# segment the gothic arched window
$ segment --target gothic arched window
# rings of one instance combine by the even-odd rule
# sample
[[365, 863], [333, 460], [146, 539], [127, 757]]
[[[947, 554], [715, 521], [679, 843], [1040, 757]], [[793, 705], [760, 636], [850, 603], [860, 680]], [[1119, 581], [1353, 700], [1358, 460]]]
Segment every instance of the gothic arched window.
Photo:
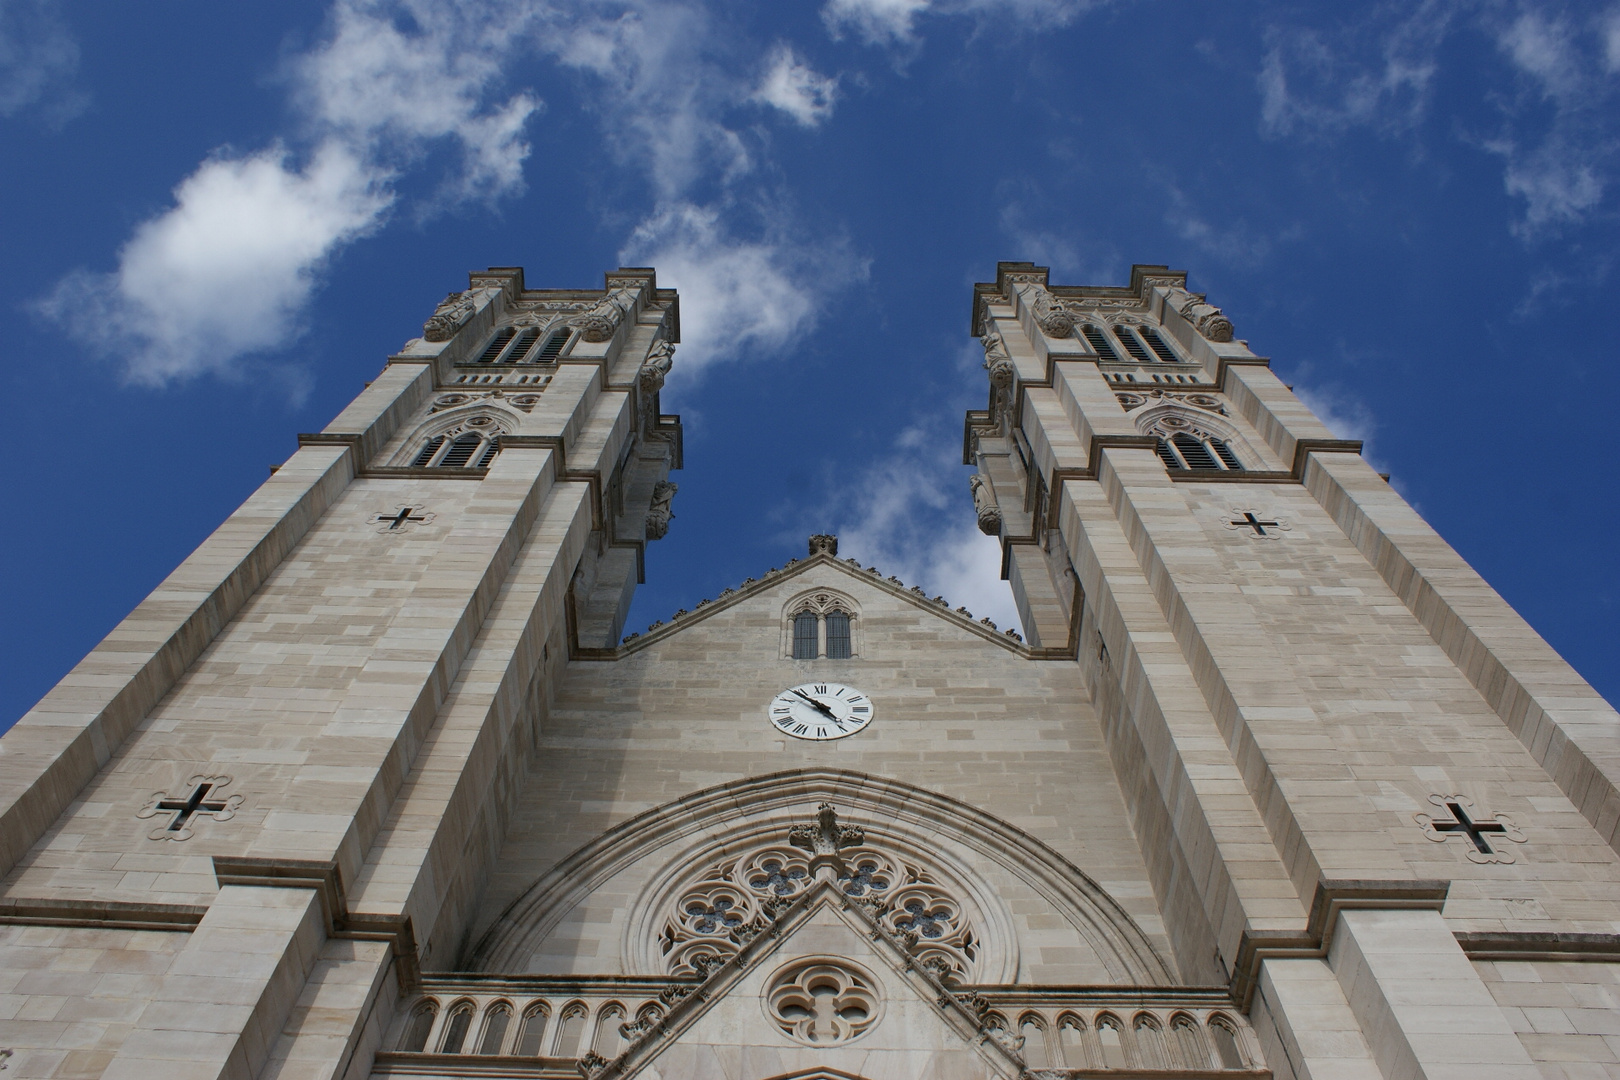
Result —
[[462, 1052], [464, 1042], [473, 1019], [475, 1007], [472, 1001], [462, 1001], [453, 1006], [448, 1017], [439, 1049], [440, 1054], [458, 1054]]
[[857, 623], [858, 609], [851, 599], [843, 595], [820, 590], [794, 598], [789, 602], [784, 613], [786, 621], [783, 644], [785, 655], [797, 660], [830, 659], [852, 659], [859, 651]]
[[792, 650], [794, 659], [815, 659], [819, 654], [818, 629], [818, 619], [815, 613], [810, 611], [803, 611], [793, 618], [793, 645]]
[[1243, 466], [1226, 441], [1210, 436], [1202, 437], [1185, 432], [1175, 434], [1168, 439], [1160, 438], [1156, 448], [1158, 454], [1168, 468], [1197, 471], [1243, 471]]
[[1148, 353], [1147, 349], [1131, 327], [1124, 325], [1114, 325], [1113, 330], [1115, 335], [1132, 359], [1142, 363], [1153, 362], [1154, 357]]
[[412, 1013], [407, 1023], [398, 1048], [403, 1051], [412, 1052], [421, 1052], [425, 1050], [430, 1033], [437, 1016], [437, 1007], [435, 1002], [430, 999], [419, 1004]]
[[487, 1009], [484, 1027], [477, 1049], [478, 1055], [496, 1055], [500, 1053], [504, 1044], [506, 1032], [512, 1016], [512, 1009], [509, 1003], [499, 1002]]
[[446, 468], [488, 467], [498, 452], [498, 440], [502, 432], [489, 417], [474, 417], [464, 425], [428, 439], [410, 462], [411, 467]]
[[1141, 327], [1139, 331], [1149, 347], [1158, 357], [1162, 362], [1178, 362], [1179, 358], [1175, 353], [1156, 331], [1149, 327]]
[[842, 611], [834, 610], [825, 616], [826, 640], [826, 656], [830, 659], [847, 659], [851, 657], [850, 615]]

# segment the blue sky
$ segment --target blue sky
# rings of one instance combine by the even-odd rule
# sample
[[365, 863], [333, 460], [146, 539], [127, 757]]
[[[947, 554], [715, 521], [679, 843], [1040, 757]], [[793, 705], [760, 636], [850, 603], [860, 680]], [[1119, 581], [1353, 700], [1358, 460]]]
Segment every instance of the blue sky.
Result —
[[294, 433], [321, 429], [473, 268], [519, 264], [533, 287], [599, 287], [604, 269], [644, 263], [681, 291], [684, 339], [663, 401], [686, 421], [686, 462], [669, 537], [651, 547], [631, 629], [801, 554], [808, 532], [836, 530], [848, 553], [1005, 623], [1012, 620], [991, 544], [976, 535], [960, 452], [962, 412], [987, 396], [968, 322], [970, 289], [1005, 258], [1050, 264], [1054, 283], [1124, 284], [1133, 261], [1180, 267], [1342, 436], [1367, 439], [1368, 455], [1456, 548], [1611, 701], [1620, 700], [1613, 551], [1620, 518], [1606, 405], [1619, 391], [1614, 330], [1620, 6], [1543, 3], [1245, 4], [1055, 0], [820, 0], [775, 4], [698, 0], [124, 3], [0, 0], [0, 296], [13, 425], [6, 460], [0, 725], [23, 713], [295, 449]]

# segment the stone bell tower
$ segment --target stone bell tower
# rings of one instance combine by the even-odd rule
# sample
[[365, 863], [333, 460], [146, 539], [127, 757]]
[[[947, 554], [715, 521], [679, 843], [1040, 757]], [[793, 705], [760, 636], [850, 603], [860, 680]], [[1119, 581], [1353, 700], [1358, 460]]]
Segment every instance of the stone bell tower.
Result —
[[1280, 1076], [1616, 1076], [1616, 1007], [1620, 1005], [1620, 717], [1359, 457], [1360, 444], [1335, 438], [1179, 271], [1136, 265], [1125, 288], [1052, 286], [1044, 267], [1001, 262], [994, 282], [975, 286], [970, 331], [984, 343], [989, 407], [967, 414], [964, 445], [980, 527], [998, 539], [1031, 645], [1078, 659], [1185, 979], [1227, 984], [1266, 1044], [1266, 1063]]
[[679, 418], [661, 414], [658, 396], [679, 338], [679, 298], [644, 267], [607, 273], [603, 289], [527, 289], [519, 267], [475, 273], [324, 431], [300, 436], [296, 453], [0, 742], [0, 963], [11, 999], [0, 1036], [0, 1065], [23, 1077], [307, 1077], [364, 1074], [403, 987], [454, 952], [536, 743], [557, 674], [572, 650], [616, 641], [641, 570], [644, 546], [668, 530], [682, 443]]

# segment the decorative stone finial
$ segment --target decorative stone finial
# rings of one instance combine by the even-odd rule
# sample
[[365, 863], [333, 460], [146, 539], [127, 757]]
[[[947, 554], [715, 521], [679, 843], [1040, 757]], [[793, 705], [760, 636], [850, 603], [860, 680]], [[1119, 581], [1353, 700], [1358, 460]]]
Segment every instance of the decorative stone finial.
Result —
[[836, 535], [826, 534], [816, 534], [809, 537], [808, 546], [808, 552], [811, 557], [823, 553], [835, 557], [838, 553], [838, 543]]
[[839, 849], [858, 846], [865, 842], [864, 832], [859, 828], [840, 824], [833, 805], [825, 802], [818, 807], [817, 819], [815, 825], [797, 825], [790, 828], [789, 844], [812, 853], [811, 870], [819, 877], [833, 880], [846, 871], [843, 861], [838, 854]]

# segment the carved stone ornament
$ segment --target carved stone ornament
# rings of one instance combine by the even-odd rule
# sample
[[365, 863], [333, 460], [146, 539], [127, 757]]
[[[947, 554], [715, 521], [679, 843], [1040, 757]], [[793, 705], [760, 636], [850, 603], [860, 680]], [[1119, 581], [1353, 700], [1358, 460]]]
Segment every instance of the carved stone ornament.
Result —
[[625, 316], [632, 308], [639, 293], [638, 289], [620, 288], [608, 293], [587, 312], [569, 320], [569, 324], [580, 328], [582, 339], [587, 342], [598, 343], [610, 340], [622, 322]]
[[1059, 302], [1055, 300], [1046, 288], [1038, 284], [1023, 285], [1023, 294], [1030, 303], [1035, 320], [1045, 335], [1060, 339], [1072, 336], [1076, 325], [1075, 317]]
[[1016, 370], [1010, 358], [1003, 336], [988, 322], [981, 340], [985, 353], [984, 368], [988, 371], [991, 384], [999, 390], [1004, 390], [1012, 385], [1016, 377]]
[[661, 389], [672, 366], [672, 360], [675, 346], [666, 340], [660, 340], [649, 352], [638, 373], [638, 381], [643, 395], [650, 395], [656, 393]]
[[838, 553], [838, 541], [836, 535], [826, 534], [817, 534], [809, 537], [808, 544], [808, 554], [812, 556], [823, 553], [835, 557]]
[[838, 820], [835, 808], [829, 803], [819, 804], [816, 823], [812, 825], [803, 824], [792, 826], [789, 833], [790, 845], [809, 851], [815, 856], [835, 856], [840, 849], [861, 845], [865, 839], [864, 832], [860, 828], [842, 825]]
[[772, 974], [764, 998], [766, 1014], [785, 1035], [807, 1046], [824, 1047], [846, 1043], [869, 1030], [879, 1019], [880, 1005], [876, 979], [843, 957], [816, 957], [796, 960]]
[[1207, 339], [1214, 342], [1230, 342], [1233, 338], [1233, 326], [1218, 307], [1207, 303], [1203, 295], [1187, 293], [1183, 290], [1177, 290], [1173, 298], [1181, 315], [1185, 318]]
[[1217, 395], [1206, 393], [1172, 391], [1161, 389], [1143, 390], [1117, 393], [1116, 398], [1127, 413], [1154, 401], [1181, 403], [1222, 415], [1229, 415], [1223, 400]]
[[1281, 539], [1284, 533], [1291, 531], [1291, 523], [1285, 518], [1264, 513], [1254, 507], [1238, 507], [1230, 510], [1223, 518], [1225, 528], [1256, 540], [1274, 540]]
[[449, 340], [474, 312], [476, 295], [472, 290], [461, 292], [452, 292], [441, 302], [423, 327], [423, 338], [429, 342], [441, 342]]
[[1437, 816], [1419, 812], [1413, 816], [1427, 839], [1442, 844], [1454, 835], [1461, 838], [1466, 856], [1470, 861], [1480, 864], [1513, 864], [1516, 857], [1505, 843], [1522, 844], [1528, 842], [1525, 834], [1504, 814], [1475, 814], [1473, 801], [1464, 795], [1454, 794], [1431, 794], [1428, 801], [1441, 809]]
[[678, 491], [678, 485], [668, 481], [659, 481], [654, 487], [645, 525], [645, 537], [649, 540], [660, 540], [666, 535], [671, 521], [674, 517], [671, 507], [672, 499]]
[[199, 775], [190, 776], [181, 792], [173, 795], [161, 791], [153, 793], [148, 802], [135, 816], [141, 820], [167, 815], [166, 821], [148, 833], [148, 839], [184, 841], [193, 837], [195, 824], [201, 815], [219, 822], [229, 821], [244, 801], [244, 795], [221, 796], [221, 789], [231, 784], [232, 777], [225, 775]]
[[970, 488], [976, 509], [978, 526], [981, 532], [989, 536], [999, 536], [1003, 525], [1003, 518], [990, 484], [980, 475], [975, 474], [969, 477]]

